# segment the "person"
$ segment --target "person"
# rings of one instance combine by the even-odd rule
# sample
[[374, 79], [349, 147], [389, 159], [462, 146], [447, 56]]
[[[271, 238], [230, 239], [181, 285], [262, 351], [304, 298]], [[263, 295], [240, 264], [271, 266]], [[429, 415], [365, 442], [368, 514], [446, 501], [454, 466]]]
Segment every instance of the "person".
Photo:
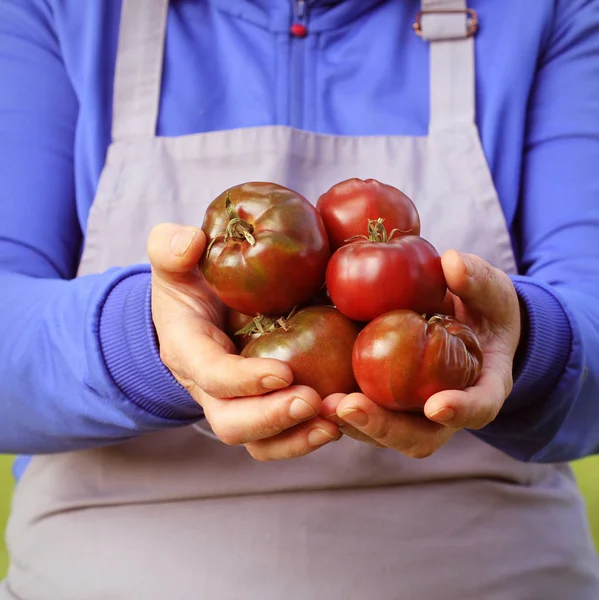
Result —
[[[188, 599], [420, 598], [586, 600], [599, 597], [599, 566], [569, 461], [599, 451], [599, 35], [598, 0], [541, 2], [462, 0], [170, 0], [0, 0], [0, 452], [21, 455], [15, 464], [17, 482], [7, 534], [10, 565], [0, 598], [25, 600]], [[429, 398], [423, 416], [383, 410], [361, 394], [318, 396], [314, 390], [293, 384], [289, 366], [276, 360], [241, 358], [222, 329], [223, 309], [207, 289], [196, 266], [207, 244], [201, 225], [207, 205], [226, 188], [247, 181], [274, 181], [315, 200], [332, 185], [349, 177], [374, 178], [404, 190], [419, 208], [423, 235], [440, 251], [454, 313], [473, 327], [483, 345], [485, 368], [478, 384], [464, 391], [444, 391]]]

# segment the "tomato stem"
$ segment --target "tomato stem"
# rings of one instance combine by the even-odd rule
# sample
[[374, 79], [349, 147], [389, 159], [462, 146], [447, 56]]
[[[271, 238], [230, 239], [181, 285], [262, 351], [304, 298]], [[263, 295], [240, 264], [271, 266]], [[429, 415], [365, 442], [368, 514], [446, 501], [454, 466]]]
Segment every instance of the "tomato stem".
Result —
[[225, 200], [225, 208], [229, 221], [225, 230], [219, 233], [211, 240], [207, 250], [208, 255], [213, 245], [218, 239], [223, 238], [225, 242], [230, 240], [243, 241], [247, 241], [252, 247], [257, 243], [253, 235], [254, 229], [253, 225], [240, 218], [230, 198], [228, 191]]
[[230, 221], [231, 220], [236, 219], [238, 218], [238, 214], [230, 198], [230, 192], [227, 192], [227, 194], [225, 200], [225, 210]]
[[[437, 323], [447, 329], [455, 322], [455, 319], [450, 316], [435, 314], [428, 319], [428, 324], [432, 324]], [[426, 314], [422, 317], [426, 319]]]
[[411, 230], [402, 230], [395, 228], [389, 233], [387, 233], [384, 223], [384, 218], [379, 218], [375, 220], [368, 219], [367, 231], [369, 235], [356, 235], [344, 240], [347, 243], [359, 239], [364, 239], [370, 242], [381, 243], [385, 243], [390, 242], [397, 233], [404, 235], [409, 234]]
[[251, 321], [241, 329], [237, 331], [234, 335], [239, 336], [258, 334], [262, 335], [270, 331], [274, 330], [276, 320], [262, 315], [258, 315]]
[[252, 321], [234, 334], [237, 336], [242, 336], [256, 334], [259, 336], [272, 332], [280, 328], [287, 332], [290, 328], [288, 322], [295, 314], [297, 311], [297, 307], [294, 307], [287, 317], [274, 318], [261, 315], [256, 316]]

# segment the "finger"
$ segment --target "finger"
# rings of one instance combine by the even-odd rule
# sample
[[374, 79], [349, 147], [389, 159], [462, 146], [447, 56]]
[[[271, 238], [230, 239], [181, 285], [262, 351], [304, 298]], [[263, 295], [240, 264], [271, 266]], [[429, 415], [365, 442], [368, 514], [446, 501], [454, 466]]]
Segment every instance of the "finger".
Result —
[[446, 442], [453, 433], [453, 429], [434, 423], [423, 416], [395, 411], [389, 411], [378, 406], [362, 394], [350, 394], [340, 402], [337, 408], [338, 416], [358, 430], [380, 444], [398, 451], [413, 458], [421, 458], [428, 457]]
[[321, 412], [321, 416], [339, 425], [344, 425], [346, 424], [342, 419], [337, 416], [337, 408], [339, 404], [347, 395], [343, 393], [338, 393], [327, 396], [323, 400]]
[[468, 254], [462, 254], [454, 250], [447, 250], [442, 257], [442, 265], [449, 290], [463, 300], [468, 307], [478, 311], [494, 322], [501, 323], [509, 323], [519, 318], [519, 309], [517, 295], [511, 279], [502, 271], [493, 267], [489, 263], [477, 256]]
[[247, 444], [246, 448], [252, 457], [259, 461], [282, 460], [304, 456], [329, 443], [340, 439], [342, 435], [338, 427], [332, 423], [322, 418], [316, 418], [295, 427], [276, 436]]
[[[265, 395], [225, 400], [209, 397], [204, 398], [202, 403], [205, 415], [215, 434], [225, 443], [231, 445], [238, 445], [273, 437], [303, 422], [318, 416], [322, 405], [321, 399], [313, 389], [305, 386], [296, 386]], [[337, 430], [337, 426], [330, 422], [332, 429]]]
[[442, 306], [441, 310], [441, 314], [455, 317], [455, 295], [448, 290], [447, 291]]
[[371, 438], [370, 437], [351, 426], [346, 424], [346, 425], [340, 427], [341, 432], [346, 436], [363, 443], [366, 443], [377, 448], [387, 448], [387, 447]]
[[147, 251], [154, 275], [166, 281], [180, 282], [193, 277], [199, 277], [196, 268], [205, 248], [206, 238], [202, 230], [195, 227], [187, 227], [171, 223], [162, 223], [153, 228], [148, 238]]
[[511, 373], [508, 368], [495, 364], [495, 360], [491, 358], [489, 364], [484, 368], [480, 378], [476, 385], [463, 391], [448, 390], [437, 393], [428, 400], [425, 406], [425, 415], [433, 421], [455, 428], [482, 429], [497, 417], [506, 398], [511, 391], [513, 383]]
[[200, 318], [195, 320], [187, 318], [168, 321], [167, 333], [161, 338], [160, 353], [161, 359], [177, 378], [190, 392], [197, 401], [202, 401], [200, 390], [206, 394], [218, 398], [232, 398], [259, 395], [290, 386], [293, 380], [293, 375], [289, 366], [280, 360], [261, 358], [246, 358], [231, 353], [234, 349], [233, 343], [216, 325]]
[[192, 367], [193, 379], [202, 390], [211, 396], [223, 399], [259, 395], [288, 387], [293, 381], [292, 371], [286, 363], [275, 359], [257, 358], [247, 358], [228, 353], [219, 345], [206, 348], [205, 354], [198, 354], [195, 359], [196, 366]]
[[347, 395], [343, 393], [337, 393], [329, 396], [324, 399], [320, 415], [338, 425], [343, 434], [354, 439], [380, 448], [385, 447], [357, 429], [349, 425], [341, 418], [337, 414], [337, 407]]

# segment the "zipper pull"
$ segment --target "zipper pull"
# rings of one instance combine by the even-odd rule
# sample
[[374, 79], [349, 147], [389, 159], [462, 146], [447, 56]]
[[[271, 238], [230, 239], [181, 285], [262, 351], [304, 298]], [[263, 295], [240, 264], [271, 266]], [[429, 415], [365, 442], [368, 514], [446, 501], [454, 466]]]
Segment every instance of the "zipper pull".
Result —
[[300, 38], [304, 38], [308, 33], [307, 25], [306, 24], [307, 0], [294, 0], [293, 22], [290, 27], [290, 34], [295, 37]]

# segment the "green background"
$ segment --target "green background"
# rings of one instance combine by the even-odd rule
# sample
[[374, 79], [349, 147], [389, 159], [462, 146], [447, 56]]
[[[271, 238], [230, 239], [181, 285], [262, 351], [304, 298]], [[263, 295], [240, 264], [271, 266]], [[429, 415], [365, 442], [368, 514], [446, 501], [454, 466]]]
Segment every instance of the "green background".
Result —
[[[599, 456], [574, 463], [574, 468], [579, 480], [581, 489], [586, 499], [596, 544], [599, 550]], [[0, 456], [0, 530], [2, 534], [8, 513], [12, 488], [12, 476], [10, 470], [12, 459], [6, 456]], [[7, 558], [5, 547], [0, 542], [0, 580], [6, 572]]]

